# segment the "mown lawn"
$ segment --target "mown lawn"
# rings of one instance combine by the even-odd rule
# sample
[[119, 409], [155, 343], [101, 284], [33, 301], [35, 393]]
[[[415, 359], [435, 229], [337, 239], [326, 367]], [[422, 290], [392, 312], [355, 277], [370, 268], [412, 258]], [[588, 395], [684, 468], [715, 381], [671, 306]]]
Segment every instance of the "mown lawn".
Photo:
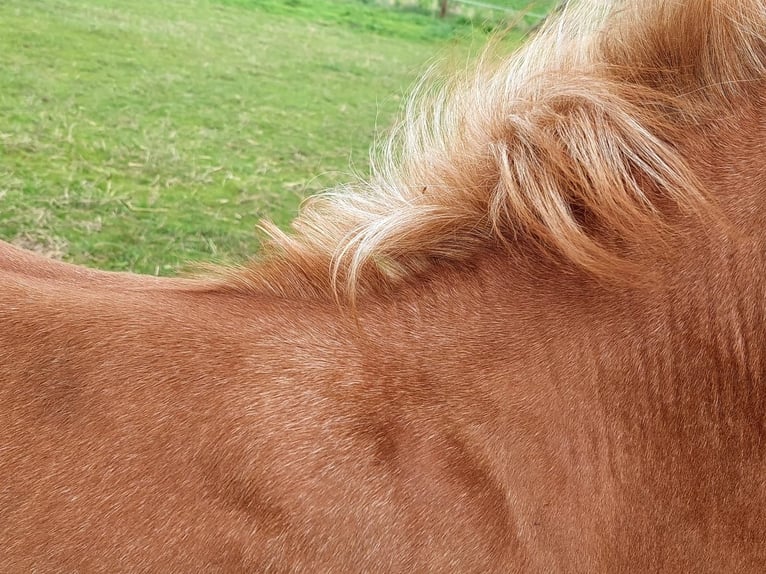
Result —
[[352, 169], [365, 174], [369, 148], [379, 130], [389, 128], [410, 85], [435, 56], [462, 61], [483, 42], [484, 34], [458, 17], [441, 22], [425, 13], [388, 8], [358, 0], [25, 0], [3, 0], [0, 11], [0, 238], [64, 259], [108, 269], [171, 274], [187, 261], [244, 259], [257, 248], [256, 223], [264, 216], [286, 226], [304, 196], [351, 177]]

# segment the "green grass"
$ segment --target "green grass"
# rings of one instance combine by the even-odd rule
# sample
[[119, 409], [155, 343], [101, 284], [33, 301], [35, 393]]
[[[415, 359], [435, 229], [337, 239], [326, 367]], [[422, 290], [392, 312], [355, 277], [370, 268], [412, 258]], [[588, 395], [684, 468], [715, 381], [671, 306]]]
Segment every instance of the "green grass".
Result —
[[358, 0], [131, 0], [3, 0], [0, 9], [0, 238], [64, 259], [108, 269], [170, 274], [189, 260], [242, 260], [257, 249], [256, 224], [264, 216], [286, 227], [304, 196], [349, 178], [352, 168], [365, 173], [369, 147], [379, 130], [389, 127], [407, 90], [427, 62], [439, 54], [463, 59], [483, 38], [463, 17], [438, 21], [426, 11], [388, 8]]

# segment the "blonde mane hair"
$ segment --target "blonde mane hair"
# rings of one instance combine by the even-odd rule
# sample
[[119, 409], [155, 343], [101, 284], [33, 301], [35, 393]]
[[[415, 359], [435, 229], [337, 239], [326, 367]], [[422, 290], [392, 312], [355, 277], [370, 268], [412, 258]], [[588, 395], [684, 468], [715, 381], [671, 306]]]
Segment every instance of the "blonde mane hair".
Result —
[[730, 100], [747, 96], [766, 69], [766, 11], [762, 0], [641, 0], [609, 2], [590, 0], [571, 4], [512, 56], [500, 60], [486, 54], [472, 71], [433, 89], [423, 83], [408, 103], [403, 121], [385, 145], [368, 181], [335, 189], [307, 200], [289, 235], [267, 223], [267, 237], [260, 259], [226, 274], [225, 283], [237, 289], [265, 291], [284, 296], [356, 298], [430, 271], [434, 266], [464, 261], [487, 249], [525, 244], [598, 277], [613, 277], [625, 271], [629, 263], [624, 245], [661, 237], [674, 213], [704, 212], [711, 202], [675, 143], [688, 131], [698, 129]]

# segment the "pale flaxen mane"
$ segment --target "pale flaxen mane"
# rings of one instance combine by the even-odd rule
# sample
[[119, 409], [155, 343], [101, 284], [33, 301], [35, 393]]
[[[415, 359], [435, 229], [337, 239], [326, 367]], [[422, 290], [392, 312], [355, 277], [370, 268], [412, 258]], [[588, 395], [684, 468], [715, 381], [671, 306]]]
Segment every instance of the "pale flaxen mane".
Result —
[[629, 264], [630, 245], [658, 243], [674, 213], [705, 212], [711, 203], [674, 143], [687, 131], [700, 126], [733, 99], [747, 95], [751, 78], [762, 76], [766, 67], [766, 7], [762, 0], [641, 0], [608, 2], [591, 0], [575, 3], [548, 24], [518, 52], [507, 58], [484, 57], [472, 72], [436, 88], [423, 88], [410, 101], [402, 124], [385, 147], [369, 181], [329, 191], [308, 201], [289, 235], [267, 225], [268, 237], [261, 259], [227, 275], [226, 283], [238, 289], [265, 290], [281, 295], [352, 298], [428, 272], [433, 266], [463, 261], [483, 250], [500, 246], [512, 249], [521, 243], [603, 279], [623, 273]]

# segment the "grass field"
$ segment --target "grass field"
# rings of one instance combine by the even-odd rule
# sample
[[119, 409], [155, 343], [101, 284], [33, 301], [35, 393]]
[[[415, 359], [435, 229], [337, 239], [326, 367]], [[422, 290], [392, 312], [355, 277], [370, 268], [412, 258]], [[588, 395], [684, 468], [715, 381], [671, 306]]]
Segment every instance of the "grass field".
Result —
[[[359, 0], [131, 0], [3, 0], [0, 11], [0, 238], [64, 259], [107, 269], [172, 274], [186, 261], [244, 259], [257, 248], [255, 225], [264, 216], [285, 227], [304, 196], [350, 177], [352, 169], [365, 174], [369, 147], [378, 132], [389, 127], [410, 84], [436, 55], [460, 60], [479, 47], [485, 35], [463, 18], [435, 19], [426, 11], [393, 8]], [[551, 3], [543, 1], [536, 4], [538, 11]]]

